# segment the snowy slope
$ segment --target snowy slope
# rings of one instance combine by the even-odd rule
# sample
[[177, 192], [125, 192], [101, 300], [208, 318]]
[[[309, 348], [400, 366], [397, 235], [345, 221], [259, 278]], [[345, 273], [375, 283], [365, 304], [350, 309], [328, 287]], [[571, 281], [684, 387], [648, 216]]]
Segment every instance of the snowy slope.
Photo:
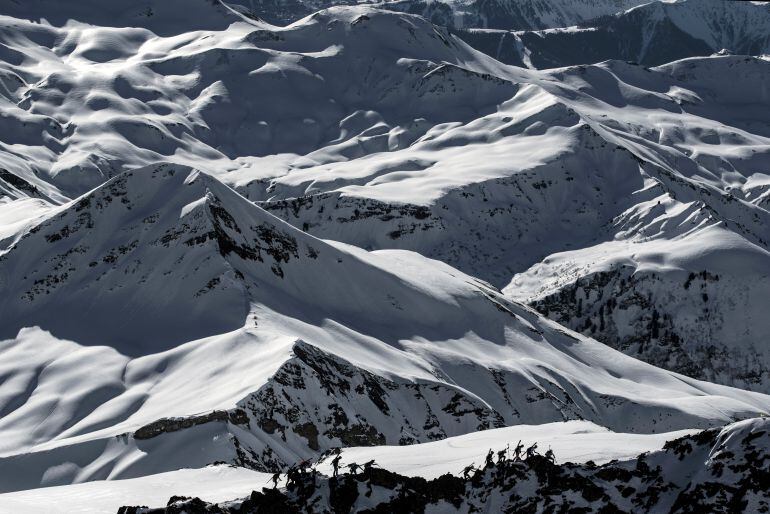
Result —
[[[631, 359], [594, 341], [571, 334], [521, 305], [509, 302], [496, 289], [440, 263], [403, 251], [370, 252], [314, 238], [270, 215], [208, 175], [180, 165], [159, 165], [124, 173], [59, 210], [28, 231], [0, 259], [0, 275], [5, 292], [3, 331], [20, 334], [2, 343], [3, 365], [2, 471], [5, 491], [107, 478], [125, 478], [224, 461], [262, 470], [280, 467], [333, 446], [416, 443], [511, 424], [586, 419], [615, 430], [650, 433], [717, 424], [770, 411], [768, 396], [691, 380]], [[21, 465], [26, 472], [10, 474]]]
[[[552, 446], [560, 460], [583, 463], [589, 460], [602, 464], [612, 459], [630, 459], [644, 452], [660, 450], [665, 442], [686, 435], [679, 432], [646, 435], [613, 433], [587, 422], [574, 421], [534, 426], [518, 426], [485, 431], [420, 445], [346, 448], [343, 452], [343, 466], [351, 462], [365, 462], [373, 457], [382, 468], [407, 476], [421, 476], [431, 480], [445, 473], [459, 475], [464, 467], [471, 462], [481, 463], [489, 449], [499, 450], [508, 445], [515, 446], [520, 440], [528, 446], [537, 440], [543, 447]], [[120, 506], [130, 504], [163, 505], [171, 495], [198, 497], [209, 502], [221, 502], [247, 496], [251, 491], [267, 485], [271, 475], [247, 469], [218, 465], [195, 469], [184, 469], [131, 479], [93, 482], [0, 494], [0, 510], [13, 510], [34, 513], [45, 513], [54, 508], [60, 511], [90, 513], [116, 512]], [[328, 460], [317, 468], [326, 475], [333, 473]]]
[[[427, 444], [459, 436], [486, 443], [481, 430], [582, 419], [628, 435], [629, 447], [653, 434], [719, 425], [770, 412], [770, 323], [762, 310], [770, 291], [767, 114], [769, 63], [765, 58], [727, 55], [679, 60], [653, 69], [617, 61], [540, 71], [506, 66], [419, 17], [365, 6], [328, 8], [281, 28], [249, 17], [241, 7], [216, 2], [114, 3], [104, 12], [90, 2], [9, 3], [0, 13], [0, 419], [0, 485], [3, 491], [143, 476], [223, 462], [262, 471], [280, 469], [333, 447]], [[686, 9], [676, 23], [702, 36], [712, 11], [683, 4], [650, 9]]]
[[488, 461], [470, 467], [464, 476], [445, 475], [428, 481], [419, 477], [407, 477], [375, 466], [329, 478], [309, 472], [298, 474], [286, 488], [253, 490], [250, 496], [212, 505], [197, 498], [170, 498], [166, 507], [147, 508], [128, 507], [122, 512], [149, 514], [171, 513], [183, 511], [206, 512], [262, 512], [272, 510], [284, 512], [522, 512], [561, 511], [602, 512], [764, 512], [769, 506], [767, 473], [762, 469], [770, 457], [768, 423], [766, 419], [753, 419], [667, 441], [662, 449], [619, 462], [615, 461], [599, 466], [591, 462], [581, 464], [554, 462], [536, 453], [521, 460], [503, 451]]

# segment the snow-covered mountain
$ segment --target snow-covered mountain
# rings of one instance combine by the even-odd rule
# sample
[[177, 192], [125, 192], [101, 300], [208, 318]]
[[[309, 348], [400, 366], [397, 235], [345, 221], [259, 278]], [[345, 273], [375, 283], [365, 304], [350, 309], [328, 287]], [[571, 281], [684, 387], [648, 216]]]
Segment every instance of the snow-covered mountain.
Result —
[[770, 412], [770, 397], [689, 379], [634, 360], [589, 339], [568, 332], [524, 306], [506, 300], [495, 288], [418, 254], [396, 250], [371, 252], [314, 238], [268, 214], [210, 176], [185, 166], [163, 164], [123, 173], [52, 214], [32, 228], [0, 258], [6, 334], [15, 334], [2, 343], [4, 410], [0, 425], [3, 434], [0, 467], [5, 491], [107, 478], [126, 478], [225, 461], [260, 470], [275, 470], [335, 446], [417, 443], [511, 424], [586, 419], [620, 432], [656, 432], [713, 425]]
[[267, 157], [257, 175], [248, 173], [247, 182], [272, 175], [268, 160], [281, 170], [292, 154], [310, 154], [325, 146], [329, 155], [318, 159], [347, 159], [367, 153], [407, 146], [435, 124], [472, 119], [479, 112], [489, 111], [515, 92], [516, 86], [487, 72], [500, 66], [420, 18], [367, 9], [336, 9], [318, 14], [283, 29], [235, 18], [227, 30], [195, 31], [163, 38], [146, 29], [58, 28], [15, 19], [6, 24], [5, 41], [14, 57], [8, 68], [8, 93], [3, 104], [4, 124], [12, 135], [3, 161], [18, 185], [8, 184], [16, 198], [35, 186], [37, 196], [53, 198], [57, 195], [77, 196], [118, 173], [121, 169], [166, 160], [195, 165], [204, 162], [211, 171], [232, 171], [251, 167], [253, 157]]
[[644, 3], [650, 0], [444, 0], [386, 0], [382, 1], [350, 0], [227, 0], [224, 4], [240, 13], [278, 25], [288, 24], [322, 9], [338, 5], [370, 5], [385, 9], [412, 14], [418, 14], [439, 25], [459, 28], [464, 27], [476, 27], [517, 30], [533, 30], [557, 27], [571, 26], [603, 16], [615, 14]]
[[[205, 0], [139, 3], [12, 1], [0, 8], [0, 404], [0, 491], [5, 492], [99, 480], [136, 479], [147, 485], [168, 472], [223, 463], [260, 471], [280, 470], [334, 447], [425, 444], [488, 430], [581, 420], [624, 442], [672, 431], [708, 428], [770, 413], [770, 322], [763, 312], [770, 290], [769, 142], [767, 115], [769, 63], [765, 57], [722, 54], [680, 60], [652, 68], [614, 60], [545, 70], [508, 66], [468, 45], [450, 31], [413, 14], [365, 6], [333, 6], [281, 27], [254, 17], [254, 6]], [[537, 4], [537, 23], [557, 23], [630, 6], [610, 2]], [[691, 2], [639, 6], [612, 19], [648, 12], [687, 13], [690, 32], [712, 12]], [[761, 33], [737, 30], [731, 42]]]
[[604, 16], [613, 15], [648, 2], [644, 0], [558, 0], [554, 1], [536, 0], [476, 0], [469, 4], [471, 16], [466, 15], [462, 17], [463, 25], [490, 29], [533, 30], [574, 26]]
[[[313, 234], [365, 247], [411, 249], [502, 286], [552, 254], [609, 242], [635, 253], [642, 239], [677, 240], [690, 248], [704, 237], [717, 256], [706, 261], [685, 250], [675, 264], [666, 264], [663, 288], [628, 289], [623, 294], [647, 298], [629, 314], [622, 301], [620, 329], [602, 325], [598, 305], [584, 311], [573, 293], [558, 298], [552, 314], [562, 322], [651, 361], [697, 377], [768, 390], [767, 321], [754, 310], [768, 289], [766, 265], [767, 218], [764, 171], [769, 146], [761, 106], [767, 97], [767, 60], [734, 56], [690, 59], [652, 70], [616, 62], [541, 73], [505, 67], [417, 17], [364, 8], [335, 8], [281, 29], [238, 18], [227, 30], [189, 32], [190, 36], [158, 36], [147, 29], [64, 29], [17, 20], [10, 24], [6, 41], [19, 57], [7, 72], [17, 80], [3, 106], [10, 139], [4, 151], [6, 198], [35, 203], [38, 214], [99, 184], [123, 169], [166, 160], [207, 169], [276, 215]], [[591, 256], [592, 270], [548, 272], [556, 282], [537, 276], [537, 291], [518, 284], [509, 294], [532, 303], [570, 289], [577, 279], [629, 259], [614, 257], [600, 262]], [[11, 225], [3, 240], [10, 245], [25, 222], [12, 201], [6, 207]], [[720, 274], [725, 285], [684, 287], [690, 275], [704, 276]], [[671, 293], [690, 306], [678, 312], [661, 307]], [[755, 263], [747, 267], [730, 265], [736, 252]], [[740, 85], [725, 89], [719, 76], [741, 77]], [[651, 305], [671, 318], [652, 323]], [[42, 31], [52, 48], [33, 43]], [[674, 349], [661, 354], [652, 338]], [[736, 239], [728, 247], [712, 243], [725, 238]], [[694, 232], [680, 226], [683, 221], [698, 228]], [[131, 30], [134, 47], [124, 44]], [[196, 319], [199, 305], [187, 314]]]
[[734, 2], [719, 0], [679, 0], [675, 2], [654, 1], [626, 10], [622, 10], [572, 24], [548, 25], [537, 30], [511, 30], [512, 27], [474, 28], [461, 32], [463, 39], [501, 61], [519, 66], [546, 68], [597, 62], [610, 59], [632, 61], [651, 66], [664, 64], [675, 60], [721, 52], [746, 55], [770, 54], [770, 36], [767, 31], [770, 24], [770, 2]]
[[[314, 234], [372, 248], [393, 247], [411, 249], [442, 260], [503, 288], [512, 297], [535, 304], [559, 321], [652, 362], [700, 378], [768, 390], [767, 326], [759, 299], [768, 294], [768, 214], [766, 205], [768, 141], [762, 106], [768, 96], [768, 61], [756, 58], [721, 56], [686, 60], [651, 70], [618, 62], [556, 70], [542, 74], [507, 71], [519, 85], [517, 94], [492, 113], [466, 124], [454, 126], [443, 136], [421, 138], [407, 149], [308, 168], [273, 179], [265, 192], [274, 196], [262, 206]], [[390, 167], [399, 154], [416, 155], [429, 166], [395, 171]], [[610, 277], [600, 278], [602, 294], [575, 293], [579, 281], [590, 283], [597, 272], [610, 272]], [[725, 90], [721, 76], [734, 76], [740, 85]], [[388, 207], [395, 200], [415, 206], [410, 209]], [[466, 144], [460, 151], [453, 146], [459, 140]]]

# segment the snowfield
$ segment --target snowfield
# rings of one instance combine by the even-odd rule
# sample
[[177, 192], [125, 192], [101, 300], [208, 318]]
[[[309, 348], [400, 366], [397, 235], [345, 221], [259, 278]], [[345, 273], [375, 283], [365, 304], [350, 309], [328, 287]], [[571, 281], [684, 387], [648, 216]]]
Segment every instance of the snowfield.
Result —
[[179, 469], [175, 471], [125, 480], [90, 482], [76, 485], [42, 488], [14, 493], [0, 494], [0, 510], [11, 512], [22, 512], [32, 514], [46, 514], [54, 511], [83, 514], [99, 514], [117, 512], [121, 506], [131, 504], [158, 505], [165, 504], [171, 495], [195, 496], [210, 502], [222, 502], [247, 495], [254, 489], [266, 485], [271, 475], [237, 467], [219, 466], [211, 466], [199, 469]]
[[[343, 453], [343, 466], [351, 462], [364, 462], [373, 458], [385, 469], [407, 476], [420, 476], [431, 479], [446, 473], [459, 475], [464, 467], [471, 462], [482, 463], [489, 448], [498, 451], [508, 445], [514, 447], [520, 441], [527, 445], [537, 442], [545, 447], [552, 447], [560, 460], [581, 463], [591, 460], [600, 465], [613, 459], [630, 459], [644, 452], [659, 450], [667, 440], [678, 438], [694, 431], [685, 431], [648, 435], [614, 433], [589, 422], [571, 421], [534, 426], [523, 425], [485, 431], [446, 439], [442, 441], [415, 445], [347, 448]], [[218, 465], [194, 469], [184, 469], [123, 480], [101, 481], [0, 494], [0, 509], [37, 513], [51, 512], [52, 507], [64, 512], [91, 513], [116, 512], [120, 506], [131, 504], [163, 505], [171, 495], [194, 496], [215, 503], [246, 496], [253, 490], [269, 485], [271, 475], [242, 468]], [[323, 474], [332, 475], [331, 465], [327, 462], [319, 469]]]
[[[38, 489], [34, 495], [27, 491], [0, 495], [0, 506], [31, 512], [44, 512], [54, 506], [69, 512], [110, 512], [130, 497], [133, 502], [154, 505], [168, 504], [168, 508], [121, 507], [121, 512], [239, 512], [270, 508], [299, 512], [308, 507], [313, 513], [342, 508], [358, 511], [375, 506], [392, 510], [474, 512], [486, 508], [493, 510], [540, 509], [544, 507], [579, 508], [595, 511], [614, 507], [629, 511], [641, 505], [647, 510], [671, 512], [690, 512], [692, 508], [711, 509], [729, 509], [737, 505], [759, 512], [766, 507], [765, 475], [756, 472], [768, 458], [766, 420], [750, 420], [669, 440], [661, 447], [647, 442], [650, 451], [632, 458], [600, 464], [585, 462], [555, 464], [538, 454], [522, 460], [511, 458], [484, 463], [485, 456], [477, 452], [482, 461], [469, 475], [454, 476], [447, 474], [427, 481], [420, 476], [407, 476], [393, 472], [390, 464], [374, 467], [370, 471], [343, 473], [338, 477], [301, 475], [288, 488], [267, 489], [271, 475], [225, 466], [212, 466], [199, 470], [182, 470], [134, 479]], [[558, 423], [544, 426], [546, 434], [578, 445], [586, 437], [574, 432], [575, 423]], [[606, 447], [611, 453], [616, 447], [621, 455], [628, 451], [617, 444], [627, 439], [623, 434], [605, 435]], [[437, 443], [411, 447], [414, 456], [435, 461], [435, 453], [426, 450]], [[365, 458], [374, 454], [387, 460], [388, 449], [363, 449], [358, 457]], [[170, 492], [185, 493], [196, 497], [176, 495], [166, 502]], [[491, 437], [485, 441], [502, 444], [503, 438]], [[446, 442], [463, 444], [467, 436]], [[488, 431], [498, 435], [507, 429]], [[523, 436], [529, 431], [525, 428], [517, 433]], [[358, 449], [351, 449], [344, 454], [356, 453]]]
[[[522, 503], [489, 503], [526, 509], [550, 496], [539, 488], [564, 472], [598, 495], [617, 506], [655, 490], [648, 504], [674, 509], [693, 491], [678, 483], [673, 454], [689, 457], [682, 469], [696, 487], [743, 487], [751, 470], [730, 459], [763, 447], [770, 406], [770, 319], [765, 314], [770, 288], [770, 137], [766, 108], [770, 95], [767, 3], [599, 1], [454, 3], [330, 6], [298, 1], [275, 6], [204, 0], [99, 3], [10, 0], [0, 13], [0, 509], [37, 512], [58, 504], [72, 512], [115, 510], [122, 505], [164, 505], [174, 490], [216, 504], [246, 497], [272, 474], [341, 447], [343, 464], [374, 459], [383, 469], [383, 506], [406, 476], [423, 476], [413, 491], [435, 484], [448, 506], [468, 484], [441, 478], [520, 440], [554, 450], [557, 461], [512, 462], [510, 471], [531, 485], [519, 490]], [[643, 29], [620, 46], [651, 67], [578, 52], [594, 38], [641, 20]], [[725, 460], [736, 467], [729, 481], [702, 452], [720, 452], [719, 433], [743, 440]], [[486, 30], [458, 34], [410, 12], [429, 13]], [[336, 486], [365, 491], [363, 474], [323, 482], [321, 505]], [[290, 488], [248, 501], [302, 502], [310, 498]], [[485, 467], [474, 480], [498, 495], [499, 471]], [[652, 477], [638, 454], [657, 451], [664, 474]], [[621, 494], [605, 482], [617, 472], [640, 491]], [[683, 496], [639, 484], [660, 478]], [[520, 61], [502, 57], [511, 35]], [[634, 471], [616, 471], [611, 459], [621, 459]], [[496, 52], [477, 43], [495, 36]], [[330, 475], [328, 457], [316, 469]], [[355, 508], [376, 507], [370, 497]], [[660, 47], [683, 49], [671, 56]]]

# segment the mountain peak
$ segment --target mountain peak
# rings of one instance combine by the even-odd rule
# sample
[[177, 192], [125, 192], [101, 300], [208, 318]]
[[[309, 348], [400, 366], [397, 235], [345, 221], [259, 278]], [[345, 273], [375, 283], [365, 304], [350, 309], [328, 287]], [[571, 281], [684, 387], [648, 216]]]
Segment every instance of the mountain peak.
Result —
[[257, 207], [210, 176], [186, 165], [160, 164], [122, 173], [59, 210], [32, 229], [1, 257], [3, 287], [21, 292], [20, 296], [8, 295], [2, 300], [4, 311], [18, 322], [3, 327], [5, 337], [26, 324], [41, 324], [58, 334], [80, 341], [105, 344], [104, 334], [113, 332], [118, 340], [146, 342], [150, 347], [163, 348], [181, 341], [242, 327], [248, 308], [248, 295], [243, 284], [244, 272], [265, 280], [280, 280], [283, 276], [282, 264], [299, 257], [297, 238], [303, 234]]

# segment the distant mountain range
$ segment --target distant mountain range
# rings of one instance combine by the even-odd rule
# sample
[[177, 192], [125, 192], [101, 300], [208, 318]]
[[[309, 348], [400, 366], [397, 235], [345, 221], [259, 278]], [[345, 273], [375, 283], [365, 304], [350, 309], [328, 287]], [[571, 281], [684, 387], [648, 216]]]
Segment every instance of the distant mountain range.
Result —
[[[705, 56], [722, 51], [736, 54], [757, 55], [770, 53], [770, 38], [767, 28], [770, 23], [770, 2], [749, 2], [717, 0], [492, 0], [456, 1], [395, 0], [371, 4], [383, 8], [421, 15], [438, 25], [449, 27], [471, 45], [504, 63], [541, 69], [597, 62], [612, 59], [631, 61], [653, 66], [692, 56]], [[349, 2], [280, 1], [249, 0], [229, 4], [242, 11], [271, 23], [281, 24], [290, 23], [321, 8]]]
[[770, 54], [770, 36], [766, 30], [770, 20], [770, 3], [750, 2], [733, 2], [718, 0], [683, 0], [675, 2], [654, 1], [625, 11], [603, 15], [588, 21], [580, 20], [566, 28], [520, 29], [523, 25], [513, 24], [503, 29], [491, 30], [485, 27], [461, 31], [460, 35], [473, 46], [506, 63], [542, 69], [615, 59], [637, 62], [644, 65], [653, 66], [688, 57], [709, 55], [717, 52], [748, 55]]
[[[326, 7], [307, 4], [208, 1], [9, 1], [0, 10], [0, 512], [25, 491], [62, 485], [55, 493], [81, 495], [73, 484], [134, 478], [138, 502], [167, 479], [178, 484], [184, 467], [202, 481], [226, 481], [232, 465], [245, 473], [280, 472], [339, 447], [423, 445], [453, 437], [468, 442], [476, 432], [550, 423], [565, 430], [578, 420], [606, 433], [606, 458], [634, 459], [618, 468], [574, 467], [521, 468], [521, 480], [537, 481], [532, 505], [553, 494], [544, 492], [550, 478], [574, 479], [598, 496], [579, 505], [759, 505], [768, 498], [749, 468], [733, 459], [766, 451], [766, 424], [761, 418], [770, 414], [770, 59], [767, 2], [638, 2], [403, 3]], [[649, 470], [620, 443], [669, 434], [694, 436], [655, 455], [662, 471]], [[720, 451], [735, 474], [723, 477], [706, 457]], [[403, 477], [386, 475], [394, 487], [375, 495], [387, 509]], [[354, 512], [374, 507], [363, 491], [351, 497]], [[645, 439], [644, 451], [659, 451], [666, 439]], [[486, 474], [482, 484], [492, 495], [502, 491]], [[730, 499], [707, 492], [727, 487]]]

